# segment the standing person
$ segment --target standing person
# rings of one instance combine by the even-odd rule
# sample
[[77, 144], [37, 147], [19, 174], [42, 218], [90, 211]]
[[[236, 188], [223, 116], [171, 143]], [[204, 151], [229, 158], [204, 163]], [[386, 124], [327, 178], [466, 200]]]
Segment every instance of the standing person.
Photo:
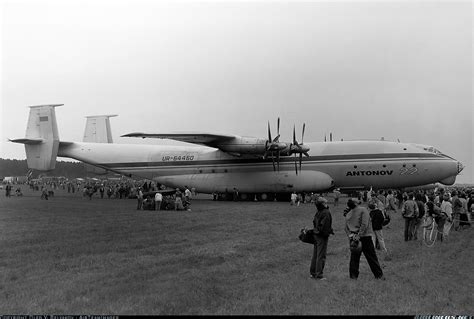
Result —
[[392, 190], [388, 190], [388, 194], [386, 200], [386, 213], [388, 213], [390, 215], [395, 212], [397, 212], [396, 198], [395, 197], [393, 194]]
[[377, 198], [380, 202], [382, 205], [382, 206], [378, 208], [382, 211], [384, 211], [386, 206], [386, 198], [384, 190], [379, 190], [378, 195], [377, 193]]
[[461, 215], [463, 206], [462, 202], [458, 196], [458, 192], [457, 191], [453, 191], [451, 195], [452, 196], [451, 201], [452, 205], [453, 223], [454, 230], [459, 230], [460, 220]]
[[299, 193], [297, 195], [297, 205], [298, 207], [303, 199], [302, 195], [303, 194]]
[[180, 189], [178, 188], [176, 188], [175, 196], [180, 198], [181, 200], [182, 198], [182, 193]]
[[450, 201], [450, 196], [448, 193], [444, 193], [443, 196], [443, 200], [441, 204], [441, 212], [445, 217], [443, 225], [438, 224], [438, 228], [441, 233], [442, 230], [442, 234], [441, 241], [448, 238], [446, 237], [448, 236], [452, 223], [452, 205]]
[[42, 190], [41, 199], [49, 200], [48, 199], [48, 191], [46, 186], [42, 186]]
[[423, 217], [424, 217], [425, 213], [425, 204], [423, 200], [424, 195], [421, 193], [417, 193], [415, 196], [415, 201], [417, 205], [418, 211], [418, 213], [415, 219], [413, 229], [413, 234], [412, 236], [414, 240], [418, 240], [418, 231], [421, 225]]
[[460, 229], [464, 229], [464, 226], [469, 227], [470, 227], [470, 222], [469, 224], [470, 219], [468, 218], [469, 216], [469, 211], [467, 206], [467, 202], [466, 193], [462, 191], [459, 197], [459, 198], [462, 203], [462, 208], [460, 216]]
[[385, 260], [389, 260], [391, 259], [389, 255], [384, 241], [382, 229], [383, 227], [384, 215], [382, 211], [376, 207], [374, 203], [369, 203], [368, 206], [370, 210], [370, 215], [372, 226], [375, 236], [375, 241], [377, 241], [381, 250], [384, 251], [385, 255]]
[[361, 254], [363, 253], [375, 278], [385, 280], [384, 276], [377, 257], [373, 243], [372, 237], [373, 233], [368, 210], [364, 207], [359, 206], [357, 199], [350, 198], [347, 203], [347, 207], [345, 210], [345, 218], [346, 222], [345, 231], [350, 241], [359, 242], [361, 243], [361, 250], [351, 250], [351, 253], [349, 269], [349, 274], [351, 279], [357, 279], [359, 274], [359, 263]]
[[103, 185], [102, 183], [99, 189], [101, 198], [102, 199], [103, 199], [105, 190]]
[[468, 195], [467, 206], [467, 214], [469, 225], [471, 221], [474, 214], [474, 192], [470, 192]]
[[234, 187], [233, 190], [233, 201], [238, 201], [239, 193], [236, 187]]
[[137, 210], [141, 210], [142, 209], [143, 201], [143, 193], [141, 187], [138, 188], [137, 197]]
[[314, 233], [314, 245], [313, 254], [310, 267], [310, 277], [317, 280], [323, 280], [327, 279], [323, 276], [323, 272], [325, 264], [328, 240], [330, 234], [334, 234], [332, 227], [332, 217], [328, 208], [327, 201], [324, 197], [319, 197], [315, 203], [317, 211], [313, 219]]
[[174, 207], [176, 211], [180, 210], [184, 210], [184, 206], [183, 205], [181, 193], [176, 193], [175, 201], [174, 205], [175, 203]]
[[370, 196], [370, 199], [368, 199], [368, 204], [372, 203], [375, 204], [376, 207], [382, 211], [385, 209], [384, 204], [377, 196], [377, 194], [376, 192], [372, 192]]
[[413, 239], [414, 228], [415, 226], [416, 218], [418, 214], [418, 207], [416, 203], [413, 199], [413, 193], [409, 193], [411, 194], [407, 195], [407, 200], [404, 201], [402, 208], [402, 215], [405, 220], [405, 222], [404, 237], [405, 241], [409, 241]]
[[403, 202], [404, 200], [403, 195], [401, 191], [402, 190], [398, 190], [396, 194], [396, 196], [398, 204], [398, 209], [401, 209], [402, 207]]
[[341, 192], [340, 193], [339, 189], [335, 189], [334, 192], [334, 207], [338, 206], [339, 200], [339, 199]]
[[185, 197], [185, 201], [190, 202], [192, 194], [188, 187], [186, 185], [185, 187], [184, 195]]
[[293, 205], [297, 204], [296, 203], [297, 198], [297, 194], [293, 191], [293, 193], [291, 195], [291, 200], [290, 204]]
[[161, 211], [161, 205], [163, 198], [162, 194], [160, 192], [156, 192], [154, 199], [155, 201], [155, 210], [159, 211], [160, 209]]

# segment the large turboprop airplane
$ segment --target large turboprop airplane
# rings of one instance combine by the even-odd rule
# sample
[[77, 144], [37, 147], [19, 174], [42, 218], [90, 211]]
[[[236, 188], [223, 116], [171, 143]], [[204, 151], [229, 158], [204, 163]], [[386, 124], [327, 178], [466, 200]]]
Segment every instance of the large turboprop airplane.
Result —
[[[298, 143], [293, 133], [293, 143], [281, 143], [278, 136], [272, 140], [269, 128], [268, 139], [249, 138], [230, 135], [202, 134], [191, 133], [183, 134], [158, 134], [132, 133], [124, 136], [167, 138], [199, 144], [187, 146], [125, 144], [111, 143], [109, 115], [88, 117], [84, 139], [90, 142], [60, 141], [54, 108], [63, 104], [31, 106], [25, 138], [11, 140], [12, 142], [25, 144], [28, 168], [44, 171], [55, 169], [56, 156], [71, 158], [105, 169], [125, 175], [146, 178], [171, 187], [194, 187], [200, 193], [231, 193], [235, 187], [243, 199], [257, 196], [261, 199], [272, 199], [275, 195], [284, 198], [291, 192], [323, 192], [337, 187], [342, 189], [397, 188], [424, 185], [438, 182], [451, 186], [463, 168], [461, 163], [430, 146], [384, 141], [354, 141]], [[300, 164], [299, 172], [297, 162], [298, 153]], [[278, 169], [274, 169], [276, 159]]]

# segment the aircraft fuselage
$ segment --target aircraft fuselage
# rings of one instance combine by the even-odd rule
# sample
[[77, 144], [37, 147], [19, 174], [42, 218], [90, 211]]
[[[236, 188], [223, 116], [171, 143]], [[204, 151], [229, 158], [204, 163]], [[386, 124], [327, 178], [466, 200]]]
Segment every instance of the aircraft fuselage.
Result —
[[445, 155], [426, 151], [410, 144], [381, 141], [346, 141], [334, 142], [307, 143], [310, 149], [308, 157], [302, 157], [302, 171], [295, 172], [295, 156], [281, 156], [280, 161], [280, 171], [274, 171], [271, 157], [261, 158], [253, 156], [233, 156], [212, 147], [90, 143], [60, 142], [58, 156], [72, 158], [127, 175], [134, 175], [153, 180], [171, 187], [194, 187], [200, 192], [206, 193], [219, 192], [230, 192], [235, 187], [241, 192], [258, 193], [269, 192], [322, 191], [337, 187], [360, 188], [396, 188], [422, 185], [444, 181], [449, 183], [459, 173], [459, 162]]

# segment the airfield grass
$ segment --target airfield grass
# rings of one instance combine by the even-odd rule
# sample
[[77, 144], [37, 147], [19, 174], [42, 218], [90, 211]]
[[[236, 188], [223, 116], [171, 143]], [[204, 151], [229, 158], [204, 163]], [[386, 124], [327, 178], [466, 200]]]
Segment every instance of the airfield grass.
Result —
[[214, 202], [205, 194], [192, 202], [192, 211], [136, 211], [136, 200], [102, 199], [95, 197], [91, 200], [60, 190], [49, 200], [40, 200], [40, 193], [27, 190], [25, 196], [6, 198], [2, 193], [0, 199], [0, 314], [86, 314], [199, 315], [246, 314], [327, 315], [474, 314], [473, 229], [452, 232], [448, 242], [438, 243], [430, 249], [419, 242], [403, 242], [403, 221], [400, 215], [393, 216], [390, 228], [384, 231], [387, 245], [393, 256], [392, 261], [384, 261], [383, 254], [378, 253], [387, 281], [376, 281], [362, 255], [359, 280], [351, 281], [348, 274], [349, 254], [342, 213], [345, 199], [336, 207], [331, 206], [335, 236], [330, 237], [325, 270], [326, 282], [309, 279], [309, 267], [313, 245], [301, 243], [297, 237], [301, 228], [311, 226], [315, 208], [308, 203], [297, 207], [284, 202]]

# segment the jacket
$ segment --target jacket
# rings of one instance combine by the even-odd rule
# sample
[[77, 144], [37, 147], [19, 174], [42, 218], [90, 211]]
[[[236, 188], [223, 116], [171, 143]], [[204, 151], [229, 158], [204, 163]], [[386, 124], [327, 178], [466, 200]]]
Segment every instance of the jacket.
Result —
[[381, 230], [383, 226], [384, 216], [381, 210], [379, 209], [375, 209], [370, 211], [370, 215], [372, 224], [372, 228], [374, 231], [377, 230]]
[[357, 206], [348, 212], [345, 217], [346, 223], [345, 231], [348, 236], [351, 234], [356, 234], [360, 236], [358, 237], [363, 237], [372, 236], [373, 232], [370, 217], [368, 210], [365, 207]]
[[415, 201], [410, 199], [406, 201], [405, 201], [402, 208], [402, 216], [405, 218], [416, 218], [418, 215], [418, 207]]
[[314, 232], [317, 235], [328, 238], [330, 234], [334, 234], [332, 227], [332, 217], [329, 211], [330, 210], [326, 208], [324, 209], [316, 212], [316, 213], [313, 220]]

